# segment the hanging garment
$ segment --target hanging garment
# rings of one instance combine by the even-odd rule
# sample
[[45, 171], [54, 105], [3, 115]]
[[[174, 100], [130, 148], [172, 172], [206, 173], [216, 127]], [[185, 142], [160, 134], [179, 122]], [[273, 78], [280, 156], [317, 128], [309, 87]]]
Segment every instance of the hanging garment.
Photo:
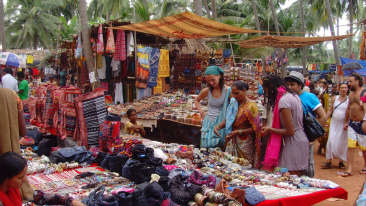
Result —
[[309, 71], [312, 71], [312, 64], [309, 64], [307, 67], [308, 72]]
[[159, 77], [157, 80], [157, 85], [158, 86], [154, 87], [153, 91], [154, 95], [157, 94], [161, 94], [163, 91], [162, 84], [163, 80], [164, 79]]
[[75, 58], [80, 58], [82, 54], [82, 46], [81, 37], [79, 34], [77, 41], [77, 45], [75, 51]]
[[158, 77], [169, 77], [170, 75], [169, 57], [169, 51], [164, 49], [161, 49], [160, 51], [159, 68]]
[[124, 80], [127, 76], [127, 60], [126, 60], [122, 62], [121, 61], [122, 67], [121, 76]]
[[147, 86], [152, 88], [153, 87], [157, 86], [158, 69], [159, 65], [160, 50], [156, 48], [153, 48], [150, 55], [149, 62], [150, 66], [150, 70], [148, 79]]
[[103, 54], [104, 52], [104, 47], [103, 32], [102, 24], [100, 24], [98, 30], [97, 48], [97, 54]]
[[317, 64], [316, 66], [316, 64], [312, 64], [312, 71], [316, 71]]
[[127, 55], [130, 56], [131, 56], [134, 50], [134, 36], [132, 32], [129, 32], [127, 35]]
[[118, 30], [116, 36], [116, 41], [114, 59], [115, 60], [125, 61], [126, 59], [126, 46], [125, 35], [125, 31], [123, 30]]
[[149, 61], [149, 56], [152, 50], [152, 48], [151, 47], [147, 47], [139, 46], [137, 55], [138, 57], [138, 63], [136, 73], [136, 87], [139, 88], [146, 88], [147, 86], [147, 82], [149, 75], [150, 66]]
[[34, 61], [34, 57], [31, 55], [27, 55], [27, 64], [33, 64]]
[[113, 59], [111, 63], [112, 71], [115, 72], [120, 70], [120, 68], [121, 62], [118, 60]]
[[[102, 80], [106, 79], [106, 60], [104, 56], [101, 56], [101, 65], [98, 65], [97, 63], [97, 67], [98, 77], [101, 81]], [[99, 66], [101, 67], [98, 67]]]
[[106, 53], [115, 53], [115, 43], [113, 31], [110, 27], [107, 32], [107, 38]]
[[102, 67], [102, 55], [101, 54], [97, 54], [96, 57], [96, 67], [97, 69]]
[[115, 88], [115, 104], [124, 104], [123, 91], [123, 86], [122, 82], [118, 82], [120, 83], [116, 83]]
[[108, 55], [106, 57], [105, 55], [106, 69], [106, 78], [107, 80], [111, 80], [112, 78], [112, 66], [111, 68], [112, 57]]

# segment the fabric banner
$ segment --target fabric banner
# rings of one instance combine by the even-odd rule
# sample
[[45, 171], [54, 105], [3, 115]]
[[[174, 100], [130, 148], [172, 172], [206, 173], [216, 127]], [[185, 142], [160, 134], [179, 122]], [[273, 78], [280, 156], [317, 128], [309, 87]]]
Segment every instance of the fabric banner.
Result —
[[341, 59], [341, 64], [343, 65], [348, 63], [355, 62], [359, 63], [363, 68], [359, 70], [345, 70], [343, 71], [345, 76], [349, 76], [350, 75], [354, 72], [360, 74], [362, 76], [366, 76], [366, 60], [357, 60], [343, 57], [339, 58]]

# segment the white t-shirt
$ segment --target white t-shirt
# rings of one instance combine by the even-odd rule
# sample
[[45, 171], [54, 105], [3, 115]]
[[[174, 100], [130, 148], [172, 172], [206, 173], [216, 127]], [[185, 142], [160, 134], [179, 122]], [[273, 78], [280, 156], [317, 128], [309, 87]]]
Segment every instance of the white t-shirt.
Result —
[[5, 74], [2, 78], [2, 82], [3, 88], [7, 88], [12, 90], [16, 92], [18, 92], [18, 82], [13, 76], [9, 74]]

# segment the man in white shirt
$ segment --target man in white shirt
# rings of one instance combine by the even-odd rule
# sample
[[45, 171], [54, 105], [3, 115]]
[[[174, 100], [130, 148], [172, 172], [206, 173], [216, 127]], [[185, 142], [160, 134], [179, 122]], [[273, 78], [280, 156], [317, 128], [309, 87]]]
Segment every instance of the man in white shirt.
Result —
[[12, 69], [8, 68], [6, 68], [3, 70], [3, 74], [2, 79], [1, 78], [3, 88], [7, 88], [12, 90], [16, 92], [18, 92], [18, 82], [12, 75], [13, 72]]

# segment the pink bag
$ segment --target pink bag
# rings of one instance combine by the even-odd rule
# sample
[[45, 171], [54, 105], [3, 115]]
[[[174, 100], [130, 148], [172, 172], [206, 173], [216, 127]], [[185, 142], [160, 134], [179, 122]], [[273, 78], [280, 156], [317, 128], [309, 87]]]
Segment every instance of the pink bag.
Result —
[[106, 53], [115, 53], [115, 43], [113, 31], [110, 27], [107, 32], [107, 38]]
[[103, 31], [102, 24], [100, 24], [98, 30], [97, 48], [97, 53], [99, 54], [103, 54], [104, 52], [104, 46], [103, 35]]

